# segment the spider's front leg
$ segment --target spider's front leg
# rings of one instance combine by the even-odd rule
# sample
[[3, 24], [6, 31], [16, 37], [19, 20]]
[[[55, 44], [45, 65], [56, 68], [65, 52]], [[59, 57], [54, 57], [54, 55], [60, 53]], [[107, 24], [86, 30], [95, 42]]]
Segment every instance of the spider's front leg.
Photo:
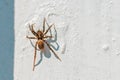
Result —
[[33, 34], [34, 35], [37, 37], [38, 37], [38, 35], [33, 28], [34, 26], [34, 24], [30, 25], [29, 23], [29, 28], [30, 30]]
[[44, 18], [43, 23], [43, 32], [45, 32], [45, 23], [46, 23], [48, 27], [49, 25], [47, 22], [46, 18]]
[[48, 33], [47, 32], [51, 29], [51, 27], [56, 25], [53, 24], [50, 26], [49, 27], [44, 33], [44, 35]]

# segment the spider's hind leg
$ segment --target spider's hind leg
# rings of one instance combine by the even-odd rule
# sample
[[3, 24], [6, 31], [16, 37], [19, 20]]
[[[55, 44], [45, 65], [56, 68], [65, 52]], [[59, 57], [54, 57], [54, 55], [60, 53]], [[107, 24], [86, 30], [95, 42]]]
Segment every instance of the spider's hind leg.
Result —
[[49, 49], [53, 52], [56, 57], [61, 61], [61, 59], [59, 57], [50, 46], [46, 41], [44, 41], [47, 45]]
[[33, 72], [35, 68], [35, 67], [36, 55], [37, 47], [37, 43], [36, 41], [35, 48], [34, 58], [33, 65]]

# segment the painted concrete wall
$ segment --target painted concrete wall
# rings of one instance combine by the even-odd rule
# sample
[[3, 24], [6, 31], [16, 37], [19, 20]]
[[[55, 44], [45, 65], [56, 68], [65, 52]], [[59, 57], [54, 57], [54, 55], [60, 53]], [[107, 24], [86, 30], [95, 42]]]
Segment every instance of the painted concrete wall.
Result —
[[13, 75], [14, 73], [13, 74], [14, 70], [13, 72], [14, 68], [14, 0], [0, 0], [0, 80], [13, 80]]
[[[30, 0], [16, 0], [15, 3], [15, 50], [14, 79], [17, 80], [120, 80], [120, 21], [120, 1], [118, 0]], [[33, 24], [31, 23], [35, 23], [35, 30], [40, 29], [38, 28], [42, 29], [42, 25], [43, 19], [45, 16], [49, 24], [55, 23], [56, 33], [53, 27], [52, 29], [52, 33], [56, 38], [57, 36], [57, 41], [51, 41], [52, 48], [55, 49], [56, 52], [62, 60], [62, 62], [61, 62], [54, 56], [52, 52], [49, 51], [49, 49], [44, 53], [37, 51], [37, 57], [35, 71], [32, 71], [33, 60], [34, 54], [34, 47], [35, 41], [32, 40], [32, 43], [30, 40], [26, 39], [26, 35], [30, 36], [34, 36], [30, 33], [28, 26], [28, 23]]]

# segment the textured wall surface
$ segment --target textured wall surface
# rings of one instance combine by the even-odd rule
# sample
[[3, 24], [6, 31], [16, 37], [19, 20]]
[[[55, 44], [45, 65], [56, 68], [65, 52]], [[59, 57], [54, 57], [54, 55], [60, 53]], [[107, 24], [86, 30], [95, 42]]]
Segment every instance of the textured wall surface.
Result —
[[[15, 0], [15, 52], [14, 79], [17, 80], [120, 80], [120, 21], [120, 1], [118, 0], [30, 0]], [[38, 28], [42, 29], [42, 25], [43, 19], [45, 16], [47, 20], [49, 24], [50, 24], [54, 23], [56, 27], [57, 33], [52, 27], [52, 33], [56, 38], [57, 36], [57, 41], [52, 40], [51, 43], [52, 47], [60, 57], [63, 61], [61, 63], [49, 50], [49, 49], [44, 53], [37, 51], [37, 57], [35, 71], [32, 71], [33, 60], [34, 52], [34, 48], [32, 45], [36, 44], [35, 43], [32, 39], [32, 43], [30, 40], [26, 39], [26, 35], [30, 36], [34, 36], [30, 33], [28, 26], [28, 23], [33, 24], [31, 23], [35, 23], [35, 30], [39, 29]]]

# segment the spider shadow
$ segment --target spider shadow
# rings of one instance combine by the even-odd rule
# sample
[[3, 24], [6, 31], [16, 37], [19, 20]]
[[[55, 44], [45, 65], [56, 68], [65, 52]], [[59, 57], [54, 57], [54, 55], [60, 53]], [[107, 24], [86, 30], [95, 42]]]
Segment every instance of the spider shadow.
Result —
[[[37, 51], [40, 51], [40, 59], [36, 64], [35, 66], [37, 66], [42, 62], [43, 58], [43, 54], [44, 52], [44, 56], [47, 58], [50, 58], [51, 57], [51, 53], [50, 50], [46, 44], [45, 44], [44, 48], [45, 47], [44, 51], [41, 51], [37, 49]], [[55, 34], [54, 39], [49, 38], [49, 39], [46, 40], [49, 45], [56, 51], [58, 51], [59, 47], [59, 44], [55, 41], [57, 41], [57, 32], [55, 28], [54, 27]], [[34, 47], [35, 47], [32, 42], [30, 39], [31, 46], [32, 45]], [[55, 43], [57, 46], [56, 47], [50, 43]], [[50, 36], [52, 33], [50, 29], [50, 31]], [[57, 58], [56, 55], [55, 57]]]
[[[59, 47], [60, 47], [58, 43], [57, 42], [57, 32], [54, 26], [55, 35], [53, 39], [49, 38], [50, 39], [46, 40], [54, 50], [58, 51]], [[56, 47], [50, 43], [54, 43], [58, 46]], [[51, 29], [50, 31], [50, 35], [52, 35]]]
[[[57, 32], [54, 26], [55, 35], [54, 38], [50, 38], [46, 40], [49, 45], [56, 51], [58, 51], [59, 47], [59, 44], [57, 42]], [[46, 44], [45, 45], [45, 54], [44, 52], [45, 57], [50, 58], [51, 57], [51, 53], [50, 50]], [[52, 35], [51, 28], [49, 32], [50, 32], [50, 35]], [[55, 43], [56, 45], [56, 47], [52, 44], [50, 43]], [[55, 57], [57, 58], [56, 55]]]

